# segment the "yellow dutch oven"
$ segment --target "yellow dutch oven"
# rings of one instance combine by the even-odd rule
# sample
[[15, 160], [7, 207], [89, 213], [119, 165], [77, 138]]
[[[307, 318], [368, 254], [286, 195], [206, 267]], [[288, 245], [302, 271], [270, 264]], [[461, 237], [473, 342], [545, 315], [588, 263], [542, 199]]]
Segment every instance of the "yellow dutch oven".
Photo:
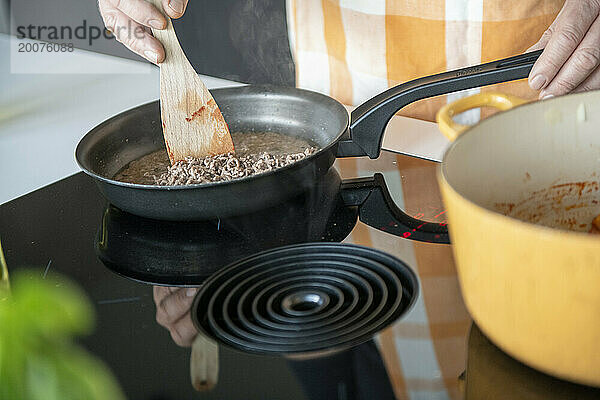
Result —
[[[600, 236], [591, 235], [592, 221], [600, 212], [600, 92], [586, 92], [523, 105], [524, 101], [507, 95], [484, 93], [462, 99], [443, 108], [438, 114], [439, 127], [453, 142], [444, 155], [438, 178], [447, 213], [449, 230], [463, 296], [470, 314], [484, 333], [505, 352], [532, 367], [557, 377], [600, 387]], [[497, 114], [470, 128], [452, 122], [453, 115], [475, 107], [490, 106], [505, 110], [519, 105], [510, 111]]]

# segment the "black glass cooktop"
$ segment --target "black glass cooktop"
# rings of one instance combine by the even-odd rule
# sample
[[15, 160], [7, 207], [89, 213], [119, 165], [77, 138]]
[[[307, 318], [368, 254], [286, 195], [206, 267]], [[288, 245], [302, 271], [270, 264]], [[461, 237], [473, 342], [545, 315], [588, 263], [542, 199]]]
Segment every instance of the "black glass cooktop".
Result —
[[[436, 164], [384, 151], [379, 160], [341, 160], [313, 189], [282, 204], [247, 216], [190, 223], [161, 222], [137, 218], [107, 204], [90, 178], [79, 173], [0, 206], [0, 234], [10, 272], [26, 267], [37, 269], [42, 276], [66, 276], [82, 286], [94, 303], [98, 320], [94, 334], [82, 340], [85, 346], [110, 366], [129, 399], [441, 399], [600, 398], [600, 391], [543, 375], [507, 356], [486, 339], [471, 321], [462, 301], [449, 245], [418, 242], [389, 233], [395, 226], [373, 228], [359, 221], [359, 208], [353, 204], [355, 197], [343, 194], [343, 178], [372, 177], [374, 172], [381, 172], [394, 202], [409, 215], [444, 226], [444, 214], [435, 180]], [[298, 278], [292, 275], [289, 288], [273, 289], [272, 299], [279, 299], [276, 305], [267, 305], [286, 318], [315, 318], [335, 306], [343, 307], [355, 285], [359, 300], [370, 294], [360, 292], [361, 285], [386, 293], [387, 303], [405, 306], [385, 315], [385, 329], [339, 346], [303, 353], [255, 352], [213, 341], [195, 329], [190, 308], [200, 285], [209, 278], [219, 286], [224, 266], [237, 262], [243, 267], [254, 254], [283, 246], [297, 246], [307, 242], [319, 243], [327, 250], [328, 243], [342, 242], [374, 250], [378, 274], [361, 276], [346, 259], [333, 259], [345, 267], [335, 270], [325, 263], [312, 269], [320, 278], [313, 278], [310, 290], [293, 291]], [[347, 288], [333, 284], [346, 267], [355, 281]], [[396, 277], [380, 268], [387, 259]], [[300, 349], [313, 348], [300, 340], [293, 343]], [[362, 250], [355, 250], [355, 260], [363, 260]]]

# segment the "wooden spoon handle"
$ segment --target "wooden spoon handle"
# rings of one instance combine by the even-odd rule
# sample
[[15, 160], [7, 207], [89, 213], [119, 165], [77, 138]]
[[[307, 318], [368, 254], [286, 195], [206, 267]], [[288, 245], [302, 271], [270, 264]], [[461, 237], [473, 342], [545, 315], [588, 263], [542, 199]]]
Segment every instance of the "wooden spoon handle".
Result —
[[[156, 39], [160, 41], [164, 48], [166, 56], [164, 62], [160, 64], [161, 71], [164, 69], [170, 70], [170, 67], [175, 67], [180, 70], [182, 66], [189, 67], [184, 69], [186, 72], [191, 73], [196, 76], [193, 68], [183, 50], [177, 36], [171, 19], [164, 11], [161, 0], [147, 0], [151, 3], [154, 4], [167, 20], [167, 28], [162, 30], [151, 28], [153, 34]], [[206, 93], [208, 97], [210, 95], [205, 85], [201, 83], [202, 88]]]
[[205, 336], [199, 332], [193, 343], [190, 364], [190, 373], [193, 387], [198, 391], [206, 391], [211, 390], [217, 385], [219, 370], [219, 359], [218, 344]]
[[167, 20], [167, 26], [165, 30], [152, 29], [153, 34], [162, 44], [165, 49], [166, 57], [164, 62], [160, 64], [160, 95], [161, 115], [164, 138], [167, 152], [172, 163], [189, 157], [200, 158], [210, 155], [223, 154], [234, 152], [234, 145], [226, 123], [216, 102], [188, 60], [179, 42], [171, 20], [164, 12], [161, 0], [148, 0], [161, 11]]

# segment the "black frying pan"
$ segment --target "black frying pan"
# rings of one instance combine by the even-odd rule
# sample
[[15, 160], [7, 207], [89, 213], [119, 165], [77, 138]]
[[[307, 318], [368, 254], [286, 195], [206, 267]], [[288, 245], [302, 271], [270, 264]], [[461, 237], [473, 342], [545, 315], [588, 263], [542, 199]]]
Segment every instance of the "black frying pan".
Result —
[[[113, 180], [113, 176], [129, 162], [164, 146], [158, 101], [126, 111], [102, 123], [87, 134], [80, 142], [76, 151], [76, 159], [82, 169], [97, 180], [100, 190], [112, 204], [130, 213], [150, 218], [165, 220], [198, 220], [244, 214], [276, 204], [303, 191], [330, 169], [336, 157], [368, 156], [373, 159], [378, 157], [386, 125], [395, 113], [408, 104], [421, 99], [476, 87], [525, 78], [542, 51], [537, 51], [493, 62], [422, 78], [396, 86], [369, 100], [354, 110], [349, 121], [348, 114], [341, 104], [328, 96], [300, 89], [268, 86], [249, 86], [221, 89], [211, 91], [232, 131], [273, 131], [308, 139], [323, 148], [304, 160], [274, 171], [233, 181], [184, 186], [168, 186], [164, 187], [124, 183]], [[371, 220], [373, 225], [390, 218], [396, 219], [396, 226], [389, 230], [398, 235], [417, 231], [410, 239], [448, 243], [447, 227], [414, 219], [395, 207], [374, 178], [357, 184], [362, 185], [362, 194], [350, 200], [360, 203], [371, 202], [371, 207], [361, 207], [361, 220]], [[382, 215], [379, 206], [386, 211]], [[373, 192], [377, 195], [368, 200]]]
[[105, 209], [95, 246], [98, 256], [109, 269], [122, 275], [147, 283], [171, 286], [185, 285], [194, 286], [202, 284], [211, 274], [229, 264], [264, 250], [287, 245], [308, 242], [340, 242], [348, 236], [356, 224], [358, 215], [358, 207], [346, 205], [342, 195], [341, 185], [342, 179], [333, 167], [308, 190], [281, 203], [249, 214], [215, 220], [183, 223], [148, 219], [135, 216], [109, 205]]

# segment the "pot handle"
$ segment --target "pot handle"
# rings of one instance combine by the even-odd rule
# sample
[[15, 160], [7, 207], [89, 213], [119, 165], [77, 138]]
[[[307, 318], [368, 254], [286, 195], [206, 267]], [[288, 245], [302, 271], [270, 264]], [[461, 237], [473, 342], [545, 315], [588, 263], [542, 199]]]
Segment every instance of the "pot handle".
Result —
[[356, 178], [343, 181], [341, 187], [341, 196], [346, 205], [358, 207], [360, 221], [376, 229], [402, 237], [424, 242], [446, 244], [450, 243], [447, 226], [443, 223], [426, 222], [409, 216], [396, 205], [390, 194], [382, 174], [376, 173], [372, 178]]
[[469, 128], [469, 126], [457, 123], [452, 119], [457, 115], [471, 109], [483, 107], [487, 106], [496, 108], [502, 111], [505, 111], [528, 102], [529, 100], [523, 99], [515, 96], [493, 92], [480, 93], [459, 99], [444, 106], [437, 112], [436, 119], [440, 130], [450, 141], [454, 141], [459, 135]]
[[401, 84], [386, 91], [372, 98], [359, 106], [352, 112], [350, 126], [346, 135], [338, 143], [338, 157], [368, 156], [376, 159], [379, 155], [385, 129], [392, 116], [402, 108], [411, 103], [426, 98], [478, 87], [520, 79], [527, 77], [531, 69], [543, 50], [532, 52], [488, 63], [425, 77]]

